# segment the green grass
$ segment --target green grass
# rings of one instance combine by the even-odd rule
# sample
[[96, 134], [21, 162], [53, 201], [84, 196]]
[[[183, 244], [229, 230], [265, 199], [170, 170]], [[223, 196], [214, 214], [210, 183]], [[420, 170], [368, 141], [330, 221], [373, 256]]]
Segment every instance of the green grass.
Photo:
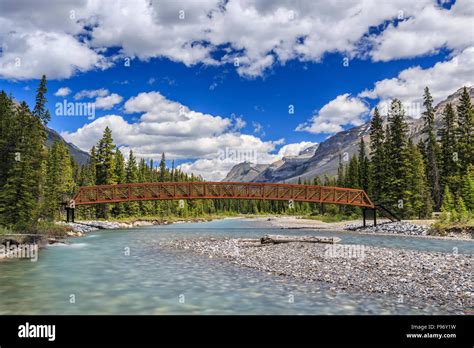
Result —
[[429, 233], [430, 235], [447, 236], [449, 232], [459, 233], [464, 232], [469, 232], [474, 235], [474, 218], [470, 218], [467, 222], [454, 222], [439, 220], [432, 225]]

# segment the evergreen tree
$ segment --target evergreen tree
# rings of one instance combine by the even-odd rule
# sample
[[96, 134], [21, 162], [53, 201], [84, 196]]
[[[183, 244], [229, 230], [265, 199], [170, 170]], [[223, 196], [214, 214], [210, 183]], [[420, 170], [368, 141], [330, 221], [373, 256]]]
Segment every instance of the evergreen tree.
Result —
[[406, 216], [411, 216], [419, 218], [429, 217], [432, 211], [432, 200], [430, 190], [427, 182], [425, 166], [421, 153], [418, 147], [413, 144], [411, 140], [409, 140], [408, 147], [410, 160], [409, 163], [405, 195], [407, 202], [405, 209]]
[[33, 111], [33, 115], [41, 120], [44, 125], [46, 125], [50, 121], [51, 117], [49, 112], [46, 106], [47, 99], [46, 98], [47, 89], [46, 84], [46, 77], [47, 76], [43, 75], [36, 93], [36, 101], [35, 106]]
[[[103, 136], [100, 140], [97, 147], [96, 164], [96, 185], [111, 185], [117, 183], [116, 176], [114, 158], [115, 150], [115, 146], [113, 142], [112, 133], [110, 129], [107, 126], [104, 131]], [[109, 205], [103, 204], [97, 207], [98, 218], [108, 218], [108, 214], [110, 209]]]
[[17, 140], [14, 130], [16, 131], [17, 121], [12, 100], [3, 90], [0, 93], [0, 189], [5, 185], [9, 169], [13, 163], [14, 156], [13, 151]]
[[434, 109], [432, 105], [433, 101], [428, 87], [425, 87], [424, 96], [424, 100], [425, 112], [423, 113], [424, 125], [423, 133], [426, 137], [425, 144], [426, 164], [426, 175], [431, 192], [431, 194], [436, 210], [439, 209], [441, 202], [440, 175], [438, 166], [439, 146], [438, 146], [434, 129]]
[[355, 155], [353, 155], [350, 160], [346, 170], [345, 181], [345, 186], [349, 188], [360, 188], [359, 185], [359, 177], [360, 167], [358, 157]]
[[387, 193], [387, 198], [395, 210], [404, 216], [404, 205], [406, 204], [405, 193], [405, 187], [407, 180], [409, 168], [408, 140], [407, 133], [407, 125], [405, 119], [405, 113], [401, 101], [395, 98], [391, 103], [391, 107], [388, 116], [389, 126], [386, 138], [386, 155], [388, 159], [387, 163], [388, 171], [386, 178], [388, 188]]
[[457, 110], [458, 114], [458, 137], [459, 161], [461, 175], [465, 174], [469, 165], [474, 163], [474, 110], [471, 102], [469, 93], [466, 87], [464, 87]]
[[[126, 167], [126, 182], [129, 183], [137, 183], [138, 181], [138, 170], [135, 157], [134, 158], [133, 152], [131, 149], [129, 153], [129, 158]], [[129, 216], [137, 216], [139, 212], [139, 207], [137, 203], [135, 202], [128, 202], [130, 203], [126, 203], [126, 209]]]
[[362, 136], [360, 141], [359, 148], [359, 159], [358, 157], [359, 167], [358, 179], [359, 183], [358, 186], [362, 189], [367, 192], [369, 192], [370, 179], [369, 164], [369, 159], [367, 158], [366, 151], [365, 143], [363, 138]]
[[457, 217], [457, 221], [464, 223], [468, 221], [469, 219], [469, 213], [464, 202], [464, 201], [461, 196], [459, 196], [456, 201], [456, 207]]
[[385, 160], [386, 162], [385, 153], [385, 136], [383, 126], [383, 121], [377, 108], [375, 108], [373, 117], [370, 126], [370, 148], [371, 160], [370, 164], [371, 190], [371, 195], [376, 203], [384, 200], [385, 190], [386, 171]]
[[446, 185], [444, 189], [442, 200], [442, 204], [441, 209], [442, 212], [450, 212], [453, 210], [454, 206], [454, 200], [452, 195], [449, 189], [449, 186]]
[[159, 165], [160, 171], [160, 182], [163, 182], [167, 181], [167, 177], [166, 172], [167, 171], [166, 166], [165, 153], [162, 153], [162, 157]]
[[[117, 184], [126, 184], [126, 177], [125, 160], [123, 154], [117, 147], [114, 154], [115, 172], [115, 176]], [[114, 216], [119, 217], [125, 213], [125, 208], [124, 203], [115, 203], [112, 212]]]
[[468, 167], [466, 175], [463, 178], [461, 190], [461, 194], [464, 202], [465, 202], [466, 207], [470, 212], [474, 213], [474, 165], [470, 164]]
[[72, 196], [74, 187], [73, 168], [73, 164], [67, 147], [65, 143], [61, 141], [56, 141], [49, 152], [46, 167], [45, 194], [45, 198], [43, 202], [43, 213], [44, 217], [50, 220], [60, 220], [61, 203], [66, 201]]
[[44, 127], [40, 119], [32, 115], [27, 105], [24, 102], [14, 111], [15, 115], [11, 119], [12, 123], [9, 125], [14, 140], [10, 145], [7, 158], [5, 180], [4, 184], [0, 192], [0, 223], [3, 225], [12, 226], [20, 231], [27, 229], [35, 224], [37, 220], [39, 212], [39, 203], [43, 170], [43, 162], [45, 154], [45, 132]]
[[440, 135], [441, 147], [441, 166], [440, 170], [441, 174], [441, 184], [444, 191], [444, 186], [448, 185], [453, 188], [457, 188], [457, 180], [459, 172], [458, 149], [456, 132], [457, 134], [456, 124], [457, 124], [455, 111], [450, 103], [445, 106], [442, 115], [442, 123], [438, 133]]

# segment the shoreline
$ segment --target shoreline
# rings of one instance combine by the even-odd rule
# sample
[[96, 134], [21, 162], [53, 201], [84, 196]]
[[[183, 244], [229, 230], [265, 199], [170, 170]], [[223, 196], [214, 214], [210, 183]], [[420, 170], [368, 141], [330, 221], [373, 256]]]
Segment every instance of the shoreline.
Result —
[[[364, 235], [375, 236], [373, 235], [388, 236], [410, 237], [430, 239], [451, 240], [474, 241], [470, 235], [464, 234], [447, 236], [425, 235], [416, 235], [403, 233], [373, 232], [361, 230], [356, 230], [344, 229], [345, 226], [353, 224], [362, 224], [362, 220], [349, 220], [338, 222], [324, 222], [319, 220], [307, 219], [296, 216], [268, 216], [264, 217], [257, 217], [255, 221], [266, 222], [269, 226], [278, 227], [284, 230], [288, 229], [290, 230], [295, 229], [311, 231], [316, 230], [321, 230], [335, 232], [351, 233], [357, 235]], [[423, 226], [426, 220], [404, 220], [404, 221], [414, 225], [419, 225]], [[379, 219], [378, 227], [385, 223], [390, 222], [388, 219]], [[369, 223], [368, 225], [369, 229], [371, 226]], [[428, 222], [432, 222], [430, 219]]]
[[[348, 233], [358, 235], [365, 235], [372, 236], [376, 235], [385, 236], [413, 237], [418, 238], [446, 240], [451, 240], [474, 241], [473, 237], [468, 233], [445, 236], [441, 236], [425, 234], [394, 233], [377, 231], [377, 232], [360, 229], [356, 230], [346, 228], [347, 226], [352, 225], [362, 224], [362, 220], [348, 220], [337, 222], [325, 222], [320, 220], [306, 219], [304, 217], [283, 215], [240, 215], [238, 216], [216, 216], [178, 219], [180, 218], [165, 219], [151, 218], [140, 218], [122, 221], [104, 221], [96, 220], [92, 221], [80, 220], [74, 223], [70, 223], [58, 222], [58, 224], [72, 227], [72, 231], [67, 233], [67, 237], [77, 237], [81, 236], [85, 233], [103, 229], [125, 229], [174, 224], [208, 222], [218, 220], [224, 220], [228, 219], [243, 220], [247, 219], [268, 225], [269, 227], [273, 227], [290, 230], [295, 229], [311, 231], [320, 230], [342, 233]], [[424, 225], [423, 222], [431, 223], [435, 220], [404, 220], [404, 222], [414, 225], [424, 226], [428, 228], [429, 225]], [[389, 219], [379, 219], [378, 227], [386, 223], [391, 223]], [[367, 228], [371, 228], [370, 223]]]

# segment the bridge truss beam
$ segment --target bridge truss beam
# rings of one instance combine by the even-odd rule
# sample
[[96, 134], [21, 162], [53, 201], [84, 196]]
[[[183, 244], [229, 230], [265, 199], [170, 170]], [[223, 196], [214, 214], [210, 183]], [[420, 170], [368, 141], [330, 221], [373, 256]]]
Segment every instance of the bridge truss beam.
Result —
[[155, 182], [151, 183], [142, 183], [111, 185], [87, 186], [81, 187], [69, 205], [86, 205], [138, 201], [165, 200], [210, 199], [232, 199], [295, 201], [303, 202], [336, 204], [356, 206], [372, 209], [376, 208], [364, 190], [357, 189], [323, 186], [291, 184], [221, 182], [220, 182]]

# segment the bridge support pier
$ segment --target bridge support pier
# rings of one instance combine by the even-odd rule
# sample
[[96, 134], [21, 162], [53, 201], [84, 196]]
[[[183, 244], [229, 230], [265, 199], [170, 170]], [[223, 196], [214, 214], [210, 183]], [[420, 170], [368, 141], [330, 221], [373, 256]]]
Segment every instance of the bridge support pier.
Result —
[[366, 225], [366, 208], [364, 208], [366, 207], [362, 208], [363, 222], [363, 226], [365, 229]]
[[373, 210], [373, 226], [377, 226], [377, 210], [375, 207]]

